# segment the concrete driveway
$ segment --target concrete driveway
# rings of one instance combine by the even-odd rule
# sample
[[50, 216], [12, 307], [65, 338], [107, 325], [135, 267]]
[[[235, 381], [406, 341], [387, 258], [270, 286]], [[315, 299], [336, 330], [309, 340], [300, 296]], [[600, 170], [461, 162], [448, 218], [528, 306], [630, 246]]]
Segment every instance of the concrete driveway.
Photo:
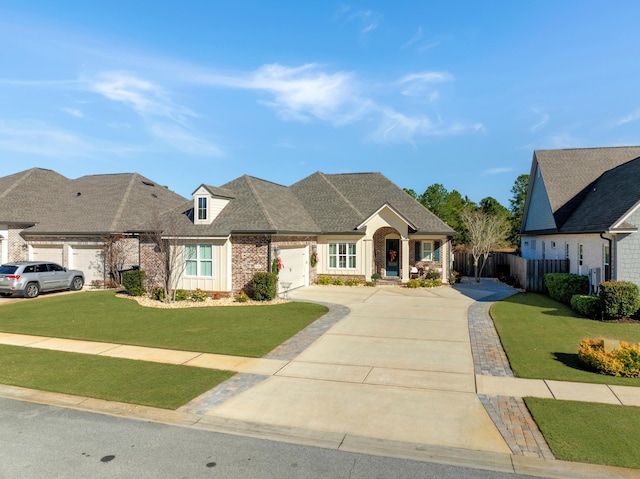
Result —
[[388, 440], [510, 454], [510, 450], [476, 395], [474, 373], [466, 311], [473, 301], [452, 288], [412, 289], [392, 287], [364, 288], [338, 288], [313, 286], [290, 293], [294, 299], [333, 303], [347, 306], [351, 312], [302, 353], [273, 376], [209, 411], [208, 415], [245, 421], [353, 435]]

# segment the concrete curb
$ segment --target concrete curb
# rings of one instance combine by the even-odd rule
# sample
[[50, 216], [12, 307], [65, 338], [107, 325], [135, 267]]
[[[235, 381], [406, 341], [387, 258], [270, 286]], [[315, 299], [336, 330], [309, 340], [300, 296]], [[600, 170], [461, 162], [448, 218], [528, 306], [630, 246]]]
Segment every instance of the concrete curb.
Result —
[[205, 416], [156, 408], [82, 397], [4, 385], [0, 385], [0, 397], [4, 398], [78, 410], [83, 412], [101, 414], [180, 427], [186, 427], [218, 433], [251, 437], [259, 439], [372, 455], [451, 465], [461, 467], [560, 479], [628, 479], [640, 477], [640, 471], [616, 467], [536, 458], [513, 455], [384, 440], [336, 433], [254, 423], [212, 416]]

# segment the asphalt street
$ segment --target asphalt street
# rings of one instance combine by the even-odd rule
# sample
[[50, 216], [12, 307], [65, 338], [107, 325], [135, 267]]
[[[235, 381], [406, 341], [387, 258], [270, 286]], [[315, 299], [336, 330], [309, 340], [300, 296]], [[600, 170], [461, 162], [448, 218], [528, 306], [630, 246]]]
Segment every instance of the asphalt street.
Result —
[[59, 478], [153, 478], [157, 479], [196, 478], [260, 479], [269, 478], [361, 479], [382, 478], [404, 479], [429, 478], [518, 479], [526, 476], [462, 468], [445, 465], [365, 455], [223, 434], [134, 420], [0, 398], [0, 479]]

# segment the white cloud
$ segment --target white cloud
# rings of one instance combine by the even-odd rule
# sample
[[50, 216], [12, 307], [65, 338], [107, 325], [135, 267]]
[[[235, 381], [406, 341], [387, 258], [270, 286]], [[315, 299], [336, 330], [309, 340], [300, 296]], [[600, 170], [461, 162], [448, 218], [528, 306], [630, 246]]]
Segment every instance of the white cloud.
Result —
[[513, 171], [513, 168], [507, 167], [498, 167], [496, 168], [488, 169], [483, 172], [486, 175], [496, 175], [500, 174], [509, 173]]
[[419, 27], [417, 31], [412, 38], [400, 48], [405, 49], [412, 45], [421, 40], [423, 36], [423, 32], [422, 27]]
[[531, 111], [539, 117], [537, 122], [532, 126], [531, 126], [529, 131], [534, 132], [542, 128], [548, 123], [550, 119], [549, 115], [535, 108]]
[[137, 77], [130, 73], [121, 71], [109, 71], [99, 74], [96, 78], [87, 80], [89, 89], [111, 100], [123, 103], [132, 108], [140, 115], [148, 115], [168, 117], [176, 121], [183, 121], [185, 117], [196, 117], [197, 115], [187, 108], [174, 104], [162, 87], [151, 82]]
[[629, 123], [633, 122], [639, 119], [640, 117], [640, 109], [636, 109], [636, 110], [629, 114], [623, 117], [616, 122], [616, 126], [620, 126]]
[[383, 16], [380, 14], [371, 10], [355, 9], [347, 5], [340, 5], [336, 14], [336, 18], [345, 22], [346, 23], [354, 23], [358, 24], [359, 30], [361, 37], [377, 29], [379, 20]]
[[176, 150], [192, 155], [199, 156], [223, 156], [222, 150], [214, 144], [209, 141], [199, 138], [182, 128], [174, 124], [158, 124], [149, 125], [149, 132], [154, 136]]
[[453, 81], [454, 77], [450, 73], [442, 71], [427, 71], [425, 72], [415, 73], [407, 75], [399, 79], [397, 83], [402, 87], [401, 93], [406, 96], [417, 97], [424, 97], [432, 101], [439, 99], [440, 93], [433, 86], [437, 84]]
[[51, 157], [89, 157], [94, 153], [95, 147], [90, 143], [82, 139], [73, 133], [38, 122], [26, 122], [4, 121], [0, 120], [0, 149], [16, 152]]
[[82, 111], [78, 109], [74, 108], [65, 107], [60, 110], [68, 114], [77, 118], [81, 118], [85, 116], [84, 115]]

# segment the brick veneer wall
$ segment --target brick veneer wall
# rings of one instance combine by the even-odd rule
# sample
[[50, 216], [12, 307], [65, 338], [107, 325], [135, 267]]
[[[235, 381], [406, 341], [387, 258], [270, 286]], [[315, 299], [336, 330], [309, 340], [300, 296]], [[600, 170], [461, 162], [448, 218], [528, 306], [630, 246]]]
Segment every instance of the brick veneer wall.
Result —
[[[400, 235], [396, 229], [389, 227], [382, 227], [374, 233], [374, 251], [375, 269], [374, 273], [381, 273], [382, 270], [386, 268], [386, 245], [385, 236], [392, 234]], [[402, 252], [401, 247], [398, 256], [398, 260], [402, 265]]]
[[164, 278], [165, 278], [163, 254], [159, 252], [156, 243], [150, 238], [140, 237], [139, 244], [140, 263], [139, 265], [141, 270], [145, 271], [145, 285], [148, 291], [150, 291], [156, 287], [164, 287]]
[[28, 260], [28, 255], [27, 242], [23, 239], [20, 233], [23, 229], [13, 228], [9, 227], [8, 232], [8, 240], [5, 244], [7, 245], [8, 251], [8, 257], [9, 261], [23, 261]]
[[255, 272], [260, 271], [268, 271], [268, 238], [263, 235], [247, 236], [235, 235], [231, 237], [232, 247], [232, 288], [234, 292], [244, 291], [251, 296], [253, 291], [252, 284], [252, 279]]

